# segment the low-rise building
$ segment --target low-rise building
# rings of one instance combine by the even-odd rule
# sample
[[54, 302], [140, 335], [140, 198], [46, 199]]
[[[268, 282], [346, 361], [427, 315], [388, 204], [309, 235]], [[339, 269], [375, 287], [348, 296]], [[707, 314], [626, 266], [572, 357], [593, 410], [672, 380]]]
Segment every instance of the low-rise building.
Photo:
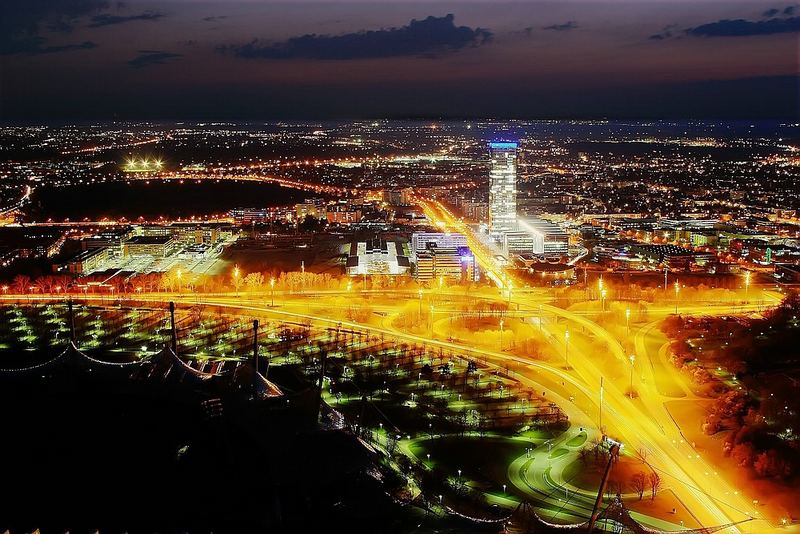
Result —
[[123, 245], [123, 256], [138, 256], [167, 257], [175, 251], [178, 245], [178, 241], [174, 236], [168, 235], [158, 235], [154, 236], [137, 236], [130, 239]]
[[81, 275], [102, 269], [103, 267], [112, 257], [111, 249], [108, 247], [101, 248], [95, 247], [84, 250], [68, 261], [67, 265], [67, 269], [71, 274]]
[[479, 273], [474, 255], [468, 247], [440, 247], [432, 246], [427, 249], [416, 253], [416, 259], [415, 278], [421, 282], [429, 282], [442, 277], [446, 279], [459, 281], [477, 281]]
[[403, 244], [398, 241], [390, 241], [376, 238], [363, 241], [354, 241], [350, 244], [348, 254], [346, 258], [346, 266], [347, 274], [351, 276], [380, 274], [395, 275], [410, 274], [411, 264]]

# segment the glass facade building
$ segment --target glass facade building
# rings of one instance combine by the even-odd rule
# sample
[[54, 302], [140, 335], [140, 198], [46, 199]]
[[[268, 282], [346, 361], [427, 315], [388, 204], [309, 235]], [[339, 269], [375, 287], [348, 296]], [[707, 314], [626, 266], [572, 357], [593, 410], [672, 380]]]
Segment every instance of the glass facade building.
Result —
[[515, 231], [517, 227], [516, 198], [517, 142], [490, 142], [489, 146], [491, 162], [489, 181], [489, 221], [490, 231], [494, 236], [499, 236], [505, 232]]

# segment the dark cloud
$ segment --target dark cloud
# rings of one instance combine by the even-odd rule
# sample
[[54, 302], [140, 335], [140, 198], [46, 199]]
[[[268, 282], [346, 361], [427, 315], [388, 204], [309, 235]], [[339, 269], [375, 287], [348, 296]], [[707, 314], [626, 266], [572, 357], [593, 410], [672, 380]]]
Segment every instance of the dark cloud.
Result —
[[310, 59], [333, 60], [379, 58], [410, 56], [429, 56], [447, 51], [482, 45], [491, 39], [492, 33], [485, 29], [454, 25], [454, 15], [449, 14], [443, 17], [430, 16], [422, 20], [412, 20], [408, 25], [398, 28], [394, 28], [366, 31], [335, 36], [311, 34], [295, 37], [279, 43], [265, 43], [256, 39], [244, 45], [233, 45], [218, 47], [219, 52], [229, 53], [237, 57], [251, 59], [255, 58], [270, 59]]
[[66, 33], [72, 30], [77, 19], [108, 8], [108, 3], [104, 0], [3, 0], [0, 10], [0, 55], [19, 54], [39, 54], [91, 48], [97, 45], [89, 42], [73, 43], [56, 46], [47, 45], [47, 39], [40, 35], [42, 30], [54, 31]]
[[780, 10], [776, 8], [772, 8], [768, 9], [762, 13], [762, 16], [765, 17], [769, 18], [774, 17], [780, 13]]
[[787, 16], [791, 16], [795, 15], [798, 11], [798, 6], [794, 5], [796, 6], [788, 6], [783, 10], [783, 14]]
[[127, 23], [128, 22], [143, 20], [153, 21], [162, 18], [164, 15], [158, 12], [149, 11], [134, 15], [114, 15], [106, 13], [100, 14], [92, 17], [88, 26], [93, 28]]
[[227, 18], [228, 17], [223, 15], [221, 16], [209, 16], [202, 18], [203, 21], [210, 22], [217, 22], [223, 20]]
[[676, 25], [672, 24], [665, 27], [660, 31], [655, 34], [649, 36], [648, 39], [653, 40], [663, 40], [671, 38], [674, 34], [674, 30], [676, 29]]
[[767, 35], [800, 32], [800, 16], [791, 18], [776, 18], [760, 21], [750, 21], [742, 19], [725, 19], [684, 30], [687, 35], [700, 37], [725, 37], [746, 36]]
[[570, 21], [560, 24], [556, 24], [548, 26], [541, 28], [545, 30], [558, 31], [567, 31], [575, 29], [578, 27], [576, 21]]
[[138, 50], [139, 55], [126, 63], [133, 68], [141, 68], [153, 65], [163, 64], [175, 59], [182, 57], [182, 55], [158, 50]]

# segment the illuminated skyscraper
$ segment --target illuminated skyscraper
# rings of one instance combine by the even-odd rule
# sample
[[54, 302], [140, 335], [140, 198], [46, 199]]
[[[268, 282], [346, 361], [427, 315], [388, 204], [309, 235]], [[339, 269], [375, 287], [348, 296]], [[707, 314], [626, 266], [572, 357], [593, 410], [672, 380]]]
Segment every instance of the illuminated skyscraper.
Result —
[[516, 180], [517, 142], [491, 142], [489, 145], [491, 161], [491, 166], [489, 180], [489, 212], [490, 232], [497, 237], [502, 233], [516, 230], [517, 226], [516, 203]]

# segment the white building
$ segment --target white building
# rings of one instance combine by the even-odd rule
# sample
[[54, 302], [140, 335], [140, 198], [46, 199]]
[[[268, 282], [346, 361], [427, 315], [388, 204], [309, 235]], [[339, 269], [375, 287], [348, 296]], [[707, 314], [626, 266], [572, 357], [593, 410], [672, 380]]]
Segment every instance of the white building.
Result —
[[489, 228], [492, 235], [498, 237], [503, 233], [517, 230], [516, 196], [517, 142], [491, 142], [489, 145], [491, 161], [491, 166], [489, 180]]
[[346, 262], [346, 269], [349, 276], [364, 275], [376, 275], [380, 274], [391, 275], [409, 274], [411, 266], [409, 259], [402, 243], [394, 241], [388, 241], [377, 238], [364, 241], [355, 241], [350, 244], [348, 256]]
[[533, 239], [533, 253], [538, 254], [563, 256], [568, 254], [569, 242], [569, 236], [562, 228], [551, 222], [540, 219], [534, 219], [521, 221], [520, 225], [523, 230], [531, 235]]
[[411, 242], [412, 248], [412, 255], [416, 256], [419, 252], [423, 252], [432, 247], [441, 248], [451, 248], [464, 247], [468, 246], [466, 238], [463, 234], [457, 233], [429, 232], [416, 232], [412, 234]]

